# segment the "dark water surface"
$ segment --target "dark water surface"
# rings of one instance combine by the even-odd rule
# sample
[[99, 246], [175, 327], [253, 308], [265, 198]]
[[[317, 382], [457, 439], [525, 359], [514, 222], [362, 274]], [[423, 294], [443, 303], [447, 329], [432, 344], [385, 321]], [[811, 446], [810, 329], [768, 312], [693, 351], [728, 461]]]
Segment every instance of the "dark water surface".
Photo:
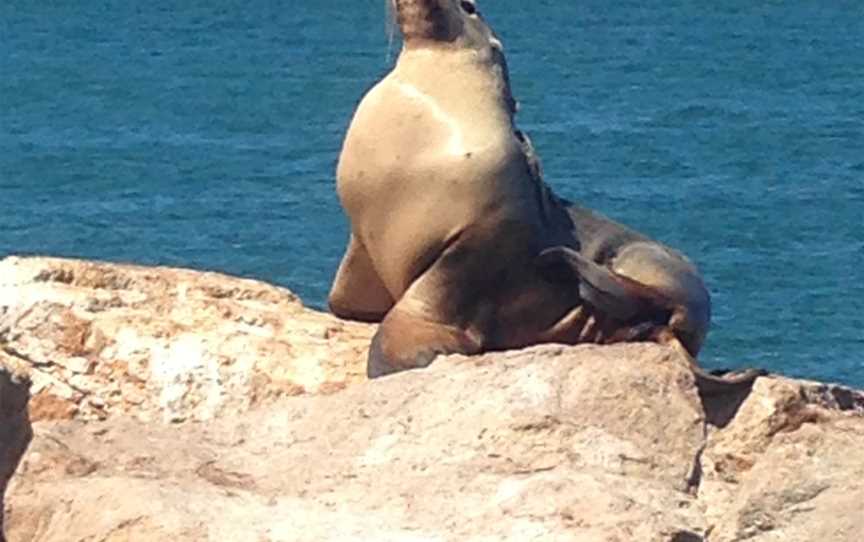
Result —
[[[530, 133], [543, 159], [548, 180], [557, 191], [680, 248], [700, 265], [713, 294], [715, 322], [701, 361], [711, 367], [756, 364], [791, 374], [864, 386], [864, 5], [858, 1], [724, 2], [720, 5], [679, 1], [488, 1], [480, 3], [507, 48], [515, 94], [521, 103], [520, 126]], [[347, 228], [334, 192], [334, 169], [341, 138], [360, 95], [389, 68], [383, 1], [325, 2], [83, 0], [79, 2], [5, 0], [0, 11], [0, 253], [38, 253], [214, 269], [280, 283], [298, 292], [308, 304], [321, 307], [346, 240]]]

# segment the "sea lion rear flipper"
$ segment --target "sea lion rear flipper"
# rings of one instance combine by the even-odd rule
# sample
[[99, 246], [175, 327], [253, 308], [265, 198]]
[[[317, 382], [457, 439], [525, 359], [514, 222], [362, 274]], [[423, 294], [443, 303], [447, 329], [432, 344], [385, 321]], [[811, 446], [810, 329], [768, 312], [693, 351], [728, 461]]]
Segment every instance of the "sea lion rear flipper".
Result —
[[697, 366], [691, 366], [699, 393], [703, 397], [720, 395], [750, 388], [758, 377], [765, 376], [769, 373], [762, 369], [758, 369], [752, 368], [726, 376], [720, 376], [712, 374]]
[[536, 260], [542, 271], [547, 277], [560, 281], [578, 280], [580, 296], [596, 309], [621, 322], [625, 322], [642, 314], [649, 315], [654, 310], [664, 308], [671, 311], [670, 321], [665, 324], [650, 321], [640, 322], [628, 327], [622, 327], [616, 334], [616, 341], [643, 340], [648, 338], [671, 347], [685, 357], [693, 374], [697, 388], [702, 396], [714, 396], [749, 389], [758, 377], [766, 375], [766, 371], [759, 369], [748, 369], [734, 375], [724, 376], [713, 375], [703, 369], [682, 342], [676, 330], [676, 320], [681, 319], [681, 309], [654, 288], [637, 282], [589, 260], [568, 247], [561, 246], [544, 250]]
[[372, 339], [367, 359], [367, 376], [371, 379], [406, 370], [426, 367], [439, 355], [443, 355], [459, 353], [468, 355], [479, 353], [481, 349], [478, 339], [455, 327], [430, 321], [410, 313], [398, 305], [387, 314]]
[[619, 321], [627, 321], [644, 309], [646, 300], [652, 297], [647, 287], [642, 287], [637, 283], [587, 259], [573, 249], [563, 246], [558, 246], [544, 250], [536, 260], [545, 274], [556, 276], [560, 279], [568, 274], [578, 280], [580, 296], [597, 310]]
[[669, 336], [664, 340], [659, 341], [673, 348], [687, 360], [694, 377], [696, 386], [701, 397], [717, 396], [750, 389], [758, 377], [768, 375], [767, 370], [750, 368], [728, 375], [718, 375], [712, 374], [701, 367], [693, 356], [689, 353], [680, 340], [674, 337]]

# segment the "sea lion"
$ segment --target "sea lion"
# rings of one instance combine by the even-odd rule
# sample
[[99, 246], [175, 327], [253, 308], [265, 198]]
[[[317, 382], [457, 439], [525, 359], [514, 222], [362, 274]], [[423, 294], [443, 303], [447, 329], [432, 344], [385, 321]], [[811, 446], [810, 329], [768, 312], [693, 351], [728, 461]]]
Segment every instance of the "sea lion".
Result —
[[690, 358], [699, 383], [724, 389], [751, 383], [754, 375], [725, 379], [705, 373], [693, 361], [706, 335], [711, 301], [695, 267], [680, 254], [602, 216], [559, 199], [545, 184], [537, 155], [529, 138], [514, 126], [516, 103], [511, 93], [508, 69], [501, 43], [471, 0], [393, 0], [392, 6], [404, 43], [394, 68], [363, 97], [347, 130], [337, 168], [337, 193], [351, 223], [351, 237], [327, 301], [333, 313], [344, 318], [381, 322], [370, 346], [367, 370], [369, 378], [427, 365], [437, 354], [479, 352], [517, 348], [543, 342], [592, 343], [650, 340], [675, 345]]

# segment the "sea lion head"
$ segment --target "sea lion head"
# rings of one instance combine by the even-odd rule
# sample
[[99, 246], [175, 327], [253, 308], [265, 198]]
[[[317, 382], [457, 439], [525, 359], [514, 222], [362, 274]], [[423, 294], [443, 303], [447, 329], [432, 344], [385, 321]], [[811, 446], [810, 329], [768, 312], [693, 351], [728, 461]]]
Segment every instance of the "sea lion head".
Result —
[[403, 36], [406, 47], [452, 46], [481, 48], [488, 45], [492, 40], [497, 41], [492, 31], [481, 16], [474, 0], [391, 0], [397, 23]]
[[485, 66], [498, 74], [503, 82], [503, 89], [506, 100], [512, 113], [516, 112], [517, 106], [510, 89], [509, 72], [501, 41], [480, 13], [475, 0], [388, 0], [403, 38], [404, 50], [433, 49], [440, 53], [451, 52], [459, 53], [470, 52], [479, 65]]

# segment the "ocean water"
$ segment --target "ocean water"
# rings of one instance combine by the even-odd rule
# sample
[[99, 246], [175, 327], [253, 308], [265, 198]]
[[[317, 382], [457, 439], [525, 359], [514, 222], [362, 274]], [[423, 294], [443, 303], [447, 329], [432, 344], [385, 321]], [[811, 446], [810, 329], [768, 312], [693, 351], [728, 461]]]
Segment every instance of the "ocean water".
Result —
[[[481, 1], [479, 5], [504, 42], [521, 111], [518, 124], [532, 136], [553, 189], [681, 249], [699, 264], [714, 298], [714, 325], [700, 360], [708, 367], [760, 366], [793, 375], [864, 385], [864, 4], [854, 0], [696, 3], [682, 1]], [[0, 255], [33, 253], [211, 269], [280, 283], [299, 293], [307, 304], [322, 308], [348, 233], [334, 190], [334, 169], [344, 131], [360, 95], [388, 70], [400, 44], [388, 42], [383, 0], [275, 3], [258, 0], [83, 0], [76, 2], [4, 0], [0, 12]]]

